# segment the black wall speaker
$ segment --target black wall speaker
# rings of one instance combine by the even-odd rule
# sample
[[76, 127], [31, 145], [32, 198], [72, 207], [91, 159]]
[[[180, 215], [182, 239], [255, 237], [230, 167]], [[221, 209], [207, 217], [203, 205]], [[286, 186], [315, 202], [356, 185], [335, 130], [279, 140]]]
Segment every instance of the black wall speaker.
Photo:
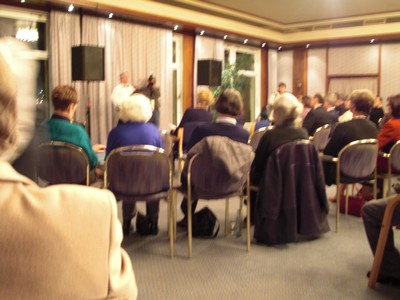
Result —
[[93, 81], [104, 81], [104, 47], [84, 46], [78, 46], [76, 47], [72, 47], [72, 80]]
[[219, 86], [221, 85], [222, 67], [222, 63], [221, 61], [213, 60], [200, 60], [198, 61], [197, 70], [197, 85]]

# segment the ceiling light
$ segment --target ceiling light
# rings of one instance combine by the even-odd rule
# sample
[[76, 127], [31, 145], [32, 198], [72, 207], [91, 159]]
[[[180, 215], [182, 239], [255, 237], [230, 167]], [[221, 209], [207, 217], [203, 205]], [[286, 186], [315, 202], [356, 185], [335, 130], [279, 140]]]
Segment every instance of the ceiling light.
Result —
[[174, 27], [174, 31], [178, 30], [179, 29], [179, 25], [175, 25]]
[[111, 19], [113, 17], [113, 13], [109, 13], [108, 18]]
[[282, 48], [282, 46], [279, 46], [278, 49], [279, 52]]
[[224, 39], [225, 41], [228, 37], [228, 35], [224, 35]]
[[70, 4], [68, 8], [68, 12], [72, 12], [74, 9], [74, 5], [72, 4]]
[[263, 49], [266, 45], [265, 41], [264, 43], [262, 43], [261, 47], [263, 47]]
[[247, 44], [248, 43], [248, 39], [245, 39], [243, 43], [243, 44]]
[[308, 44], [307, 43], [306, 48], [309, 48], [310, 46], [310, 44]]
[[25, 0], [21, 0], [21, 3], [25, 3]]
[[200, 33], [200, 35], [204, 35], [205, 31], [203, 29]]
[[370, 42], [370, 43], [374, 43], [375, 39], [371, 39]]

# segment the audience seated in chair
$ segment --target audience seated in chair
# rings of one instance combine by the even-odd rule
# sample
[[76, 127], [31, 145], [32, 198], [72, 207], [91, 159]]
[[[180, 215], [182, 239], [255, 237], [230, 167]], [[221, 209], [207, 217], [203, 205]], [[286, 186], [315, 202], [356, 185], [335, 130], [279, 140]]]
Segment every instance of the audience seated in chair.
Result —
[[[247, 131], [237, 124], [236, 117], [242, 113], [243, 109], [243, 103], [242, 98], [239, 92], [233, 89], [226, 89], [219, 97], [215, 104], [215, 108], [218, 114], [215, 122], [210, 124], [205, 124], [197, 127], [194, 131], [188, 145], [188, 149], [190, 149], [196, 144], [204, 138], [208, 136], [225, 136], [235, 141], [247, 144], [249, 138], [249, 134]], [[186, 228], [187, 224], [186, 218], [187, 206], [187, 202], [184, 197], [181, 204], [181, 208], [185, 216], [184, 219], [178, 222], [178, 226]], [[187, 176], [186, 172], [182, 172], [181, 179], [182, 185], [187, 186]], [[192, 207], [193, 212], [196, 210], [197, 201], [194, 201]]]
[[98, 144], [92, 145], [91, 141], [84, 128], [79, 124], [72, 122], [73, 117], [79, 101], [77, 93], [74, 87], [66, 85], [61, 85], [54, 88], [52, 92], [51, 98], [54, 108], [54, 112], [51, 118], [41, 127], [40, 132], [42, 135], [47, 129], [48, 131], [50, 140], [66, 142], [77, 146], [83, 148], [89, 159], [90, 165], [90, 169], [92, 170], [96, 168], [98, 164], [97, 153], [105, 152], [105, 146]]
[[[294, 125], [299, 122], [298, 121], [301, 111], [301, 107], [296, 104], [298, 101], [295, 96], [289, 93], [285, 93], [277, 98], [273, 106], [274, 128], [265, 132], [261, 139], [255, 152], [255, 157], [251, 167], [250, 180], [252, 185], [258, 186], [261, 182], [265, 174], [265, 167], [270, 155], [280, 146], [286, 143], [301, 139], [307, 140], [308, 136], [307, 131], [303, 128], [299, 128]], [[257, 194], [253, 190], [251, 193], [251, 220], [254, 224], [254, 210]], [[275, 176], [273, 175], [267, 174], [266, 176]]]
[[[123, 146], [138, 145], [150, 145], [162, 148], [162, 143], [161, 136], [157, 127], [151, 123], [147, 123], [152, 116], [152, 112], [149, 99], [145, 96], [141, 94], [134, 94], [128, 98], [121, 101], [119, 114], [120, 118], [117, 126], [111, 130], [108, 136], [107, 143], [106, 158], [112, 150]], [[131, 228], [131, 219], [136, 215], [136, 203], [123, 201], [123, 231], [125, 235], [129, 235]], [[146, 216], [153, 228], [151, 234], [158, 234], [158, 227], [159, 201], [146, 202]]]
[[137, 299], [137, 289], [134, 275], [128, 254], [121, 248], [122, 236], [121, 225], [118, 220], [116, 202], [112, 194], [108, 191], [75, 185], [57, 185], [45, 188], [38, 187], [34, 182], [15, 171], [6, 159], [9, 152], [14, 153], [16, 149], [16, 137], [19, 133], [17, 121], [16, 97], [17, 93], [16, 82], [5, 60], [0, 54], [0, 202], [1, 212], [0, 225], [1, 229], [0, 248], [0, 299], [118, 299]]
[[[381, 229], [382, 222], [384, 217], [386, 207], [389, 200], [387, 199], [379, 199], [377, 200], [372, 200], [366, 203], [365, 204], [362, 209], [362, 217], [366, 234], [373, 254], [375, 254]], [[383, 254], [383, 257], [377, 281], [381, 283], [392, 284], [400, 286], [400, 254], [394, 243], [394, 234], [392, 228], [390, 228]], [[394, 211], [390, 225], [392, 226], [400, 224], [400, 205], [398, 205]], [[370, 273], [368, 272], [367, 276], [369, 277]]]
[[[350, 97], [350, 109], [353, 114], [353, 119], [347, 122], [340, 123], [332, 129], [331, 138], [326, 146], [323, 153], [330, 156], [337, 157], [341, 149], [352, 141], [364, 139], [376, 138], [378, 134], [378, 130], [374, 123], [368, 120], [367, 117], [374, 101], [374, 95], [368, 90], [363, 89], [359, 90], [354, 90]], [[324, 171], [326, 184], [331, 185], [336, 183], [336, 164], [328, 162], [324, 162]]]
[[[400, 139], [400, 94], [395, 95], [387, 98], [388, 106], [388, 113], [389, 119], [386, 121], [378, 135], [377, 139], [379, 144], [379, 150], [383, 152], [388, 153], [393, 145]], [[378, 156], [377, 164], [378, 172], [388, 172], [388, 161], [386, 157]]]
[[331, 113], [327, 112], [323, 106], [325, 101], [321, 94], [315, 94], [311, 101], [311, 105], [313, 108], [306, 116], [303, 121], [303, 127], [307, 130], [309, 135], [313, 136], [316, 129], [326, 124], [332, 124], [337, 122], [338, 118], [336, 113]]

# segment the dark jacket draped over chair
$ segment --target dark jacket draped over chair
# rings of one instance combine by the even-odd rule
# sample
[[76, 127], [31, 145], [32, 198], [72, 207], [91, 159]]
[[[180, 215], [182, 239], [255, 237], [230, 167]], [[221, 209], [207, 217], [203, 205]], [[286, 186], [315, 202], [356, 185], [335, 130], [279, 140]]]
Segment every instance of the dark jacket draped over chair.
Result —
[[299, 140], [282, 145], [271, 154], [266, 164], [265, 174], [259, 185], [259, 191], [255, 209], [255, 237], [258, 242], [271, 245], [294, 242], [301, 236], [313, 237], [329, 231], [327, 216], [329, 208], [327, 201], [323, 171], [320, 159], [314, 145], [306, 140]]

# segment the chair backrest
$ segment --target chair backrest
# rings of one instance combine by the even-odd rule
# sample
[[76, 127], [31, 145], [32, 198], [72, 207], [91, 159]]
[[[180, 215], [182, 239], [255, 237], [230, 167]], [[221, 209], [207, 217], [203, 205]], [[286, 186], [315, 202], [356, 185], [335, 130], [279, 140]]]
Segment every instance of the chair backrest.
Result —
[[390, 154], [389, 158], [389, 162], [392, 170], [400, 171], [400, 141], [397, 141], [391, 148], [389, 154]]
[[234, 141], [226, 137], [218, 136], [210, 136], [205, 138], [195, 145], [188, 153], [188, 183], [191, 183], [195, 192], [199, 198], [208, 199], [219, 199], [231, 194], [239, 191], [246, 181], [247, 177], [254, 155], [252, 148], [248, 145]]
[[254, 132], [250, 137], [248, 143], [252, 148], [254, 152], [256, 150], [261, 139], [265, 132], [273, 128], [273, 126], [269, 126], [267, 127], [263, 127]]
[[89, 185], [89, 161], [85, 151], [81, 148], [69, 143], [57, 141], [51, 141], [40, 144], [37, 150], [38, 159], [36, 165], [36, 174], [38, 178], [46, 181], [49, 185], [58, 184], [84, 184]]
[[164, 130], [161, 132], [162, 142], [162, 147], [167, 155], [169, 156], [171, 154], [173, 146], [173, 142], [171, 134], [166, 130]]
[[352, 178], [366, 178], [372, 175], [376, 168], [376, 164], [378, 152], [378, 141], [375, 139], [364, 139], [354, 141], [345, 146], [338, 154], [338, 165], [337, 172], [340, 172], [341, 175]]
[[148, 145], [138, 145], [134, 146], [126, 146], [115, 149], [110, 153], [106, 159], [104, 181], [104, 186], [114, 192], [121, 200], [125, 196], [129, 198], [130, 196], [147, 198], [154, 194], [164, 191], [169, 187], [172, 174], [171, 162], [164, 149]]
[[315, 132], [313, 137], [310, 137], [316, 148], [319, 152], [323, 152], [329, 140], [329, 138], [331, 130], [331, 124], [327, 124], [318, 128]]
[[205, 124], [209, 123], [208, 122], [204, 122], [192, 121], [194, 122], [189, 122], [184, 124], [183, 127], [183, 142], [182, 140], [183, 146], [182, 144], [183, 149], [183, 153], [185, 153], [188, 151], [187, 146], [189, 142], [194, 130], [199, 126]]

